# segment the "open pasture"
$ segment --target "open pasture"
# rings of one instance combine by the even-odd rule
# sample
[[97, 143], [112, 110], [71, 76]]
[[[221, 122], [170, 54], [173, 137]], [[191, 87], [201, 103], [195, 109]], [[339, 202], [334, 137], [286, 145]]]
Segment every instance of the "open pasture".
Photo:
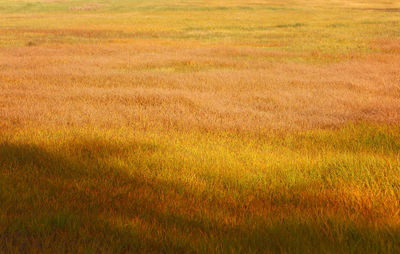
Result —
[[400, 2], [387, 0], [215, 0], [114, 0], [110, 1], [64, 0], [0, 0], [0, 253], [400, 253]]

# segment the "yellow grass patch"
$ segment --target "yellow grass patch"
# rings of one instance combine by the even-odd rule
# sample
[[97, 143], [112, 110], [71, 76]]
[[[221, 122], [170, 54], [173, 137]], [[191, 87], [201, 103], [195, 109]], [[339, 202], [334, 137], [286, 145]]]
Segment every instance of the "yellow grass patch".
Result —
[[0, 253], [364, 253], [400, 253], [400, 247], [400, 57], [399, 2], [383, 0], [262, 0], [187, 0], [51, 1], [0, 0]]

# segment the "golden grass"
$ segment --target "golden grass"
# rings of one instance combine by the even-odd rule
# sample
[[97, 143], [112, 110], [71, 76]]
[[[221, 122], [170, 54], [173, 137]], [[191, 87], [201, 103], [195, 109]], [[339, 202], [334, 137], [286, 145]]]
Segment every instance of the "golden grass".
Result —
[[400, 125], [400, 3], [376, 0], [297, 0], [139, 1], [22, 1], [0, 0], [0, 252], [11, 253], [296, 253], [400, 253]]
[[398, 123], [400, 116], [400, 92], [399, 81], [400, 58], [396, 56], [367, 57], [332, 63], [320, 63], [282, 62], [281, 58], [290, 59], [293, 55], [253, 49], [211, 47], [189, 48], [157, 45], [147, 46], [116, 45], [92, 48], [88, 46], [78, 48], [72, 47], [62, 47], [52, 48], [32, 47], [3, 52], [1, 77], [2, 83], [0, 96], [2, 103], [0, 114], [3, 127], [24, 126], [28, 124], [47, 126], [61, 125], [144, 126], [175, 127], [189, 129], [196, 127], [209, 129], [228, 130], [260, 131], [272, 129], [298, 129], [333, 126], [339, 126], [349, 121], [371, 121], [389, 123]]
[[399, 154], [400, 144], [399, 129], [364, 125], [349, 126], [336, 131], [316, 131], [280, 136], [252, 137], [226, 133], [215, 134], [172, 132], [165, 134], [154, 134], [135, 132], [130, 128], [98, 130], [94, 129], [21, 130], [17, 132], [3, 132], [0, 141], [1, 185], [0, 189], [1, 211], [0, 247], [3, 252], [30, 252], [59, 253], [94, 252], [98, 253], [163, 252], [209, 252], [296, 253], [300, 252], [359, 253], [395, 253], [399, 250], [400, 204], [399, 200], [400, 160]]

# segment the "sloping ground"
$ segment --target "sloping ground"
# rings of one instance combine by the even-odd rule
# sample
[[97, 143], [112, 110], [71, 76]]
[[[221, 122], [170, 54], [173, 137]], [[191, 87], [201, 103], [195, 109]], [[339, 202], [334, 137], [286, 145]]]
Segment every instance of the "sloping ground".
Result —
[[356, 125], [333, 131], [315, 131], [289, 135], [258, 138], [226, 134], [176, 133], [152, 135], [136, 133], [130, 129], [34, 131], [28, 130], [15, 133], [2, 133], [0, 143], [0, 207], [1, 211], [0, 252], [83, 253], [129, 253], [138, 251], [144, 253], [208, 252], [297, 253], [397, 253], [400, 249], [399, 213], [400, 173], [400, 129]]

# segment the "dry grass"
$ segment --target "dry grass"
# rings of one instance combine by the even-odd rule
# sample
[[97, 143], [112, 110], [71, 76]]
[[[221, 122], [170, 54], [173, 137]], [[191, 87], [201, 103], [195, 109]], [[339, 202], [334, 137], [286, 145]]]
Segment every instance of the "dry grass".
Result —
[[[203, 46], [195, 48], [170, 46], [155, 44], [147, 47], [145, 43], [137, 45], [112, 44], [93, 47], [87, 46], [80, 47], [60, 46], [56, 48], [26, 47], [2, 52], [1, 85], [2, 92], [0, 96], [1, 106], [0, 116], [4, 127], [33, 125], [50, 126], [66, 125], [71, 126], [155, 126], [171, 128], [225, 130], [262, 131], [272, 129], [300, 129], [343, 125], [347, 122], [370, 121], [385, 123], [397, 123], [400, 119], [400, 56], [380, 54], [330, 63], [285, 62], [281, 59], [312, 56], [270, 52], [260, 49]], [[384, 49], [395, 43], [379, 43]]]
[[400, 247], [400, 29], [399, 3], [379, 0], [299, 0], [139, 1], [123, 0], [102, 2], [78, 1], [22, 1], [0, 0], [0, 253], [7, 253], [319, 253], [400, 253]]
[[0, 143], [0, 226], [0, 251], [8, 253], [191, 253], [196, 252], [233, 253], [397, 253], [400, 249], [400, 204], [399, 200], [400, 162], [400, 144], [399, 129], [362, 125], [347, 127], [337, 131], [316, 131], [285, 136], [249, 137], [221, 133], [211, 134], [192, 132], [171, 132], [167, 134], [143, 134], [129, 128], [100, 130], [90, 129], [65, 129], [35, 130], [31, 128], [14, 132], [2, 132]]

